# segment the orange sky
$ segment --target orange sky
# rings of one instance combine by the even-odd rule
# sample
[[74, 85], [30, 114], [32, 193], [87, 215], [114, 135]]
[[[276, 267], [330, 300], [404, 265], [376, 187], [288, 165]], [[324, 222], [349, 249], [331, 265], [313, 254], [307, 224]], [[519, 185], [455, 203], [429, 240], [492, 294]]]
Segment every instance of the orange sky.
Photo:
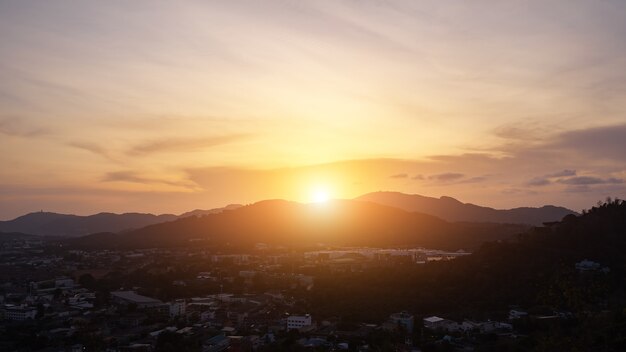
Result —
[[313, 188], [326, 188], [332, 197], [346, 198], [381, 189], [436, 196], [447, 195], [469, 202], [497, 207], [551, 204], [565, 205], [580, 210], [607, 196], [625, 196], [626, 169], [626, 102], [623, 98], [626, 87], [626, 4], [618, 0], [595, 3], [580, 1], [522, 1], [462, 3], [455, 1], [273, 1], [179, 2], [153, 1], [5, 1], [0, 4], [0, 165], [0, 220], [41, 209], [84, 214], [104, 211], [180, 212], [273, 198], [309, 201]]

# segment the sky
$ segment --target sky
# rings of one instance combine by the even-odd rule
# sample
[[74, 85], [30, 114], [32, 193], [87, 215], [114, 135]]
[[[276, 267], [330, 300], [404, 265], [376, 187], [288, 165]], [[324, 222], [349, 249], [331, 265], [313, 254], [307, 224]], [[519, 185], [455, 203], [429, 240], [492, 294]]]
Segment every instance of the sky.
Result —
[[619, 0], [585, 1], [399, 1], [370, 0], [300, 1], [68, 1], [0, 0], [0, 221], [38, 210], [91, 215], [100, 211], [170, 213], [278, 198], [307, 202], [319, 188], [335, 198], [349, 198], [380, 190], [435, 196], [451, 196], [465, 202], [501, 208], [555, 204], [582, 211], [608, 196], [626, 197], [626, 2]]

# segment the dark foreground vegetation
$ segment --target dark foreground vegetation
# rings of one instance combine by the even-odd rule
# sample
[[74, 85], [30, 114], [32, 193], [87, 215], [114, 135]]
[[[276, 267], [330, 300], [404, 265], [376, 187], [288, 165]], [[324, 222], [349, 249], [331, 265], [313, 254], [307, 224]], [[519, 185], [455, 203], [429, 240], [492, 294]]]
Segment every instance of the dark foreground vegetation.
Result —
[[[446, 262], [416, 268], [412, 265], [381, 268], [360, 273], [349, 273], [342, 275], [320, 275], [315, 288], [305, 294], [312, 309], [322, 315], [335, 314], [351, 321], [376, 321], [389, 312], [404, 310], [415, 312], [416, 316], [443, 315], [457, 320], [483, 318], [495, 319], [504, 317], [511, 307], [522, 307], [537, 315], [549, 316], [557, 312], [569, 319], [522, 319], [515, 323], [525, 335], [506, 347], [485, 340], [479, 350], [508, 350], [577, 351], [626, 351], [626, 200], [609, 200], [578, 216], [566, 216], [563, 221], [534, 229], [522, 235], [515, 241], [487, 243], [473, 255]], [[587, 258], [601, 264], [602, 269], [578, 271], [575, 264]]]

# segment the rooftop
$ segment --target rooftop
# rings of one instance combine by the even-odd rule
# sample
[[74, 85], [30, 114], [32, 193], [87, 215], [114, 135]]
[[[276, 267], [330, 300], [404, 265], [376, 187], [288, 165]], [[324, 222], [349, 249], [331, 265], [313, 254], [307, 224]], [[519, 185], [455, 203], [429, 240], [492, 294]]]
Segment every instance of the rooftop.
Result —
[[424, 322], [433, 323], [439, 322], [445, 320], [445, 319], [436, 316], [432, 316], [432, 317], [423, 318]]
[[136, 303], [144, 303], [142, 304], [151, 303], [162, 303], [161, 301], [150, 297], [140, 295], [133, 291], [113, 291], [115, 292], [111, 292], [111, 295], [122, 299]]

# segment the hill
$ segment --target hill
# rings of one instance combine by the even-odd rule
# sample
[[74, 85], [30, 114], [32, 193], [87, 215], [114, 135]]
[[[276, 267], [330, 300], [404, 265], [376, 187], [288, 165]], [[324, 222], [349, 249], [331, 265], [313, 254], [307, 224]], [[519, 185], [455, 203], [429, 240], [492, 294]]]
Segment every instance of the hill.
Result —
[[49, 212], [40, 212], [30, 213], [8, 221], [0, 221], [0, 232], [19, 232], [44, 236], [75, 237], [96, 233], [107, 232], [117, 232], [126, 231], [191, 216], [201, 216], [238, 208], [240, 205], [233, 204], [226, 207], [207, 210], [196, 210], [179, 215], [167, 214], [158, 215], [139, 213], [129, 213], [117, 214], [105, 212], [87, 216], [82, 216]]
[[129, 229], [136, 228], [167, 221], [175, 220], [177, 216], [168, 214], [164, 215], [159, 215], [135, 213], [116, 214], [110, 213], [101, 213], [88, 216], [84, 216], [61, 214], [46, 212], [40, 212], [36, 213], [31, 213], [17, 218], [13, 220], [0, 222], [0, 231], [5, 232], [19, 232], [47, 236], [73, 237], [80, 236], [96, 232], [108, 231], [117, 232]]
[[170, 222], [150, 226], [123, 234], [96, 234], [71, 241], [72, 245], [92, 247], [107, 246], [132, 247], [183, 246], [192, 241], [202, 240], [204, 244], [219, 244], [248, 245], [260, 242], [284, 245], [299, 245], [319, 243], [342, 245], [367, 245], [372, 246], [411, 245], [454, 250], [475, 248], [483, 242], [506, 238], [523, 231], [526, 227], [517, 225], [491, 224], [451, 223], [432, 216], [367, 202], [348, 200], [337, 200], [322, 204], [303, 204], [279, 200], [267, 200], [226, 212], [198, 217], [189, 217]]
[[539, 226], [546, 222], [558, 221], [568, 214], [577, 214], [570, 209], [549, 205], [538, 208], [525, 207], [503, 210], [480, 206], [468, 203], [463, 203], [453, 198], [444, 196], [438, 198], [392, 192], [374, 192], [360, 196], [355, 200], [369, 201], [410, 211], [414, 211], [436, 216], [448, 221], [486, 222], [526, 224]]
[[221, 208], [216, 208], [207, 210], [197, 209], [182, 214], [177, 217], [179, 218], [183, 218], [191, 216], [202, 216], [210, 214], [216, 214], [226, 210], [233, 210], [242, 207], [242, 205], [240, 204], [230, 204], [225, 207]]

